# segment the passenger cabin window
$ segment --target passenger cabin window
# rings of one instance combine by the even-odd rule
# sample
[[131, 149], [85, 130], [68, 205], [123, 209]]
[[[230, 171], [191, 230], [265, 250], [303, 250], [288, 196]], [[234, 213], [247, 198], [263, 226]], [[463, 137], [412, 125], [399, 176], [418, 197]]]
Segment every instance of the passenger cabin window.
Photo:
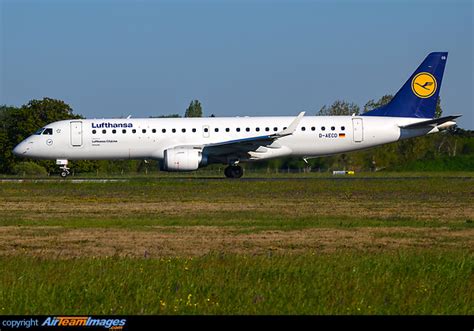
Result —
[[51, 128], [47, 128], [41, 133], [44, 135], [52, 135], [53, 133], [53, 129]]
[[325, 127], [324, 126], [320, 128], [322, 129], [320, 130], [325, 131]]
[[304, 131], [307, 129], [304, 127], [302, 127], [301, 130]]
[[271, 128], [267, 127], [266, 126], [265, 131], [269, 131], [270, 129]]
[[246, 130], [248, 133], [250, 130], [250, 128], [247, 127]]
[[176, 129], [173, 128], [172, 131], [174, 133], [176, 133]]
[[258, 126], [255, 130], [257, 131], [255, 132], [259, 132], [260, 130], [260, 128]]
[[279, 128], [275, 127], [273, 129], [275, 132], [279, 130], [277, 129]]
[[93, 132], [91, 133], [96, 134], [97, 131], [95, 129], [91, 131]]
[[136, 133], [136, 129], [132, 129], [132, 133], [136, 134], [134, 133]]
[[344, 131], [345, 130], [345, 126], [341, 126], [341, 131]]
[[152, 133], [156, 133], [156, 129], [152, 129]]
[[126, 129], [123, 129], [122, 132], [124, 134], [126, 134], [127, 130], [126, 132]]
[[334, 125], [333, 127], [332, 125], [331, 130], [334, 131], [335, 129]]
[[206, 132], [206, 133], [210, 130], [207, 128], [208, 127], [204, 128], [204, 132]]
[[228, 132], [230, 131], [230, 128], [226, 128], [225, 131]]
[[186, 131], [186, 129], [184, 128], [182, 128], [182, 132], [185, 133]]
[[112, 131], [113, 134], [116, 134], [116, 130], [114, 128]]
[[236, 131], [239, 132], [240, 132], [240, 128], [236, 128]]
[[215, 128], [215, 132], [219, 132], [219, 129], [217, 128]]
[[146, 129], [142, 129], [142, 133], [146, 133]]
[[196, 132], [196, 128], [193, 128], [192, 131], [193, 132], [195, 133]]
[[162, 129], [162, 133], [166, 133], [166, 129]]
[[310, 128], [312, 129], [310, 130], [315, 131], [316, 128], [314, 126]]
[[103, 132], [101, 133], [106, 134], [106, 130], [105, 129], [101, 131]]

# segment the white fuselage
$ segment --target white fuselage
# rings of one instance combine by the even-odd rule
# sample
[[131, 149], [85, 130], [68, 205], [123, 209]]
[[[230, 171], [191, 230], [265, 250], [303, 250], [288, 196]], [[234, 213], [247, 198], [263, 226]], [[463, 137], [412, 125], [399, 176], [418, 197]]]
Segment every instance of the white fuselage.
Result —
[[[283, 117], [175, 118], [113, 119], [84, 119], [57, 121], [46, 126], [51, 134], [35, 134], [26, 139], [15, 148], [15, 154], [30, 158], [79, 160], [120, 159], [163, 159], [165, 150], [179, 146], [204, 146], [209, 144], [267, 135], [276, 133], [286, 128], [295, 117]], [[259, 148], [240, 161], [248, 161], [261, 160], [287, 156], [310, 157], [329, 155], [363, 149], [411, 137], [430, 133], [429, 129], [412, 130], [405, 136], [399, 126], [418, 122], [424, 120], [413, 118], [363, 116], [307, 116], [302, 118], [293, 134], [277, 139], [270, 145]]]

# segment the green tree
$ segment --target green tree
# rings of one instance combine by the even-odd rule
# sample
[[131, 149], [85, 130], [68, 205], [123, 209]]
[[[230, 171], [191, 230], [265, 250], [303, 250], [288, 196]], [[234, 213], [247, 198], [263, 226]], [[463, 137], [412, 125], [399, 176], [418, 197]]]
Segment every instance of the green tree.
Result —
[[197, 100], [193, 100], [190, 104], [185, 113], [185, 117], [201, 117], [203, 116], [202, 109], [200, 102]]
[[18, 141], [19, 137], [14, 137], [14, 132], [15, 118], [14, 113], [18, 112], [19, 108], [6, 106], [5, 105], [0, 107], [0, 171], [4, 173], [7, 172], [11, 172], [15, 163], [13, 153], [12, 155], [12, 150], [15, 145]]
[[47, 174], [47, 172], [45, 168], [33, 162], [21, 162], [19, 163], [14, 165], [12, 171], [14, 174], [21, 175], [38, 175], [43, 176]]
[[45, 97], [41, 100], [31, 100], [25, 105], [21, 107], [29, 112], [41, 123], [42, 123], [40, 127], [46, 124], [56, 121], [67, 119], [77, 119], [84, 118], [80, 115], [74, 114], [72, 108], [62, 100], [54, 99]]
[[346, 102], [346, 101], [337, 100], [329, 107], [325, 105], [321, 108], [317, 114], [319, 116], [328, 116], [343, 115], [347, 115], [349, 116], [353, 114], [358, 115], [360, 111], [360, 110], [359, 106], [353, 103]]
[[[364, 106], [364, 113], [372, 110], [378, 108], [387, 104], [392, 100], [393, 96], [394, 95], [383, 95], [379, 100], [375, 101], [372, 99], [367, 102]], [[434, 118], [439, 118], [442, 116], [442, 112], [440, 96], [439, 98], [438, 96], [435, 112]]]
[[[44, 98], [41, 100], [32, 100], [19, 108], [3, 106], [0, 107], [0, 118], [1, 122], [0, 133], [0, 171], [6, 173], [11, 173], [15, 164], [20, 161], [12, 153], [13, 148], [20, 142], [45, 125], [52, 122], [61, 120], [83, 118], [79, 115], [74, 114], [72, 108], [63, 101], [49, 98]], [[56, 167], [53, 161], [34, 161], [49, 170], [51, 170]]]
[[441, 106], [441, 102], [440, 97], [438, 97], [436, 106], [434, 118], [439, 118], [441, 117], [443, 112]]
[[374, 99], [369, 100], [364, 106], [364, 113], [372, 110], [378, 108], [387, 104], [392, 100], [393, 96], [391, 95], [385, 95], [375, 102]]

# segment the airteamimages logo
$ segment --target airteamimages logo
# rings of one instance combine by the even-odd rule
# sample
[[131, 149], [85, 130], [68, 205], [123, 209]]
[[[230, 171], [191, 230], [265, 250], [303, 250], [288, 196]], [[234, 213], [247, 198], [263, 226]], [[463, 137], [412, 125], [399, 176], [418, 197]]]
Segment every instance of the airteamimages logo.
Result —
[[117, 319], [95, 318], [89, 317], [65, 316], [60, 317], [49, 317], [40, 325], [43, 327], [102, 327], [111, 330], [122, 330], [126, 324], [126, 319]]
[[426, 72], [423, 72], [416, 74], [412, 81], [411, 86], [414, 94], [420, 98], [428, 98], [432, 96], [436, 91], [437, 87], [437, 83], [435, 77], [431, 74]]

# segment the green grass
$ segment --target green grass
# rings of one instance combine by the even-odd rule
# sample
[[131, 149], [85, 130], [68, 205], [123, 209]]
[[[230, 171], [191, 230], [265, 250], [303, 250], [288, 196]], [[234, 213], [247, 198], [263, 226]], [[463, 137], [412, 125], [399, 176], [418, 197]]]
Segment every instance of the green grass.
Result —
[[280, 215], [257, 212], [217, 212], [215, 213], [203, 213], [192, 217], [180, 216], [171, 216], [155, 217], [147, 215], [140, 217], [95, 218], [89, 217], [70, 217], [66, 221], [58, 218], [50, 219], [27, 219], [18, 214], [15, 218], [0, 217], [0, 226], [52, 226], [67, 229], [96, 228], [117, 228], [146, 231], [151, 227], [163, 226], [167, 227], [186, 226], [215, 226], [236, 229], [241, 233], [252, 233], [272, 230], [287, 231], [316, 228], [337, 228], [380, 227], [410, 227], [414, 228], [427, 227], [431, 228], [448, 227], [452, 229], [474, 229], [474, 223], [467, 219], [450, 220], [422, 219], [416, 219], [401, 217], [373, 218], [361, 218], [344, 216], [334, 217], [309, 216], [305, 217], [289, 217]]
[[474, 314], [473, 259], [468, 254], [455, 251], [443, 251], [421, 252], [411, 251], [407, 252], [372, 254], [337, 253], [320, 255], [306, 254], [298, 256], [270, 256], [209, 255], [197, 258], [141, 259], [115, 258], [58, 260], [47, 260], [28, 258], [3, 258], [0, 279], [0, 308], [3, 314], [245, 314]]
[[[0, 207], [4, 204], [4, 212], [0, 214], [0, 226], [14, 225], [78, 227], [121, 227], [140, 228], [152, 226], [229, 226], [255, 229], [275, 229], [290, 230], [317, 227], [399, 226], [472, 228], [472, 202], [474, 178], [429, 178], [404, 180], [393, 179], [347, 180], [310, 179], [293, 181], [284, 180], [262, 181], [240, 181], [224, 180], [210, 181], [190, 179], [132, 180], [128, 182], [93, 183], [51, 182], [0, 183]], [[136, 204], [141, 204], [139, 208], [135, 208]]]
[[[22, 183], [0, 182], [0, 314], [470, 314], [474, 314], [474, 262], [472, 250], [474, 179], [471, 173], [451, 173], [447, 176], [409, 174], [410, 179], [402, 179], [400, 174], [378, 178], [380, 174], [350, 179], [308, 174], [294, 175], [305, 178], [291, 181], [279, 174], [271, 180], [207, 180], [190, 176], [129, 178], [124, 182], [27, 181]], [[227, 238], [214, 251], [169, 257], [159, 252], [170, 252], [170, 247], [187, 246], [179, 252], [206, 248], [213, 235]], [[155, 234], [159, 241], [142, 244], [145, 234]], [[122, 237], [103, 241], [104, 230]], [[187, 235], [197, 237], [195, 242], [182, 241]], [[205, 228], [210, 238], [198, 237]], [[273, 233], [286, 234], [273, 237], [275, 242], [267, 240]], [[322, 241], [310, 241], [316, 233]]]

